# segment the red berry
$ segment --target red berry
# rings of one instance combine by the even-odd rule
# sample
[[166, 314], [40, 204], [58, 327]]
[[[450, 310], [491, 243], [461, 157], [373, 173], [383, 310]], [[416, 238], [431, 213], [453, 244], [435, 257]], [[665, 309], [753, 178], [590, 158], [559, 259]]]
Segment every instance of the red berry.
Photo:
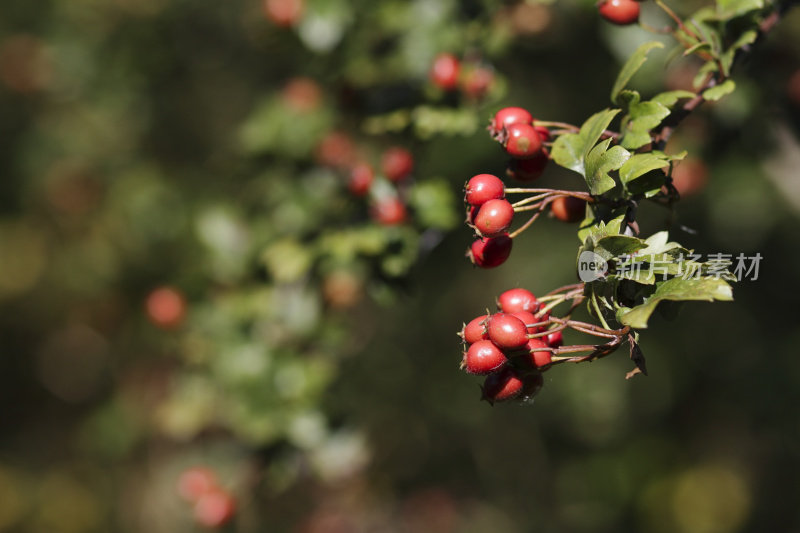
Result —
[[374, 180], [374, 172], [371, 166], [365, 163], [359, 163], [352, 168], [348, 182], [348, 188], [353, 195], [358, 196], [363, 196], [367, 194]]
[[512, 124], [506, 128], [507, 134], [504, 145], [507, 153], [513, 157], [521, 159], [530, 158], [534, 156], [542, 150], [542, 142], [537, 131], [530, 124]]
[[561, 221], [571, 223], [581, 221], [585, 218], [586, 204], [584, 200], [570, 196], [555, 198], [551, 204], [551, 211], [554, 217]]
[[[517, 311], [519, 312], [509, 313], [514, 316], [515, 316], [521, 320], [528, 326], [540, 322], [541, 320], [536, 318], [532, 312], [524, 311]], [[542, 329], [538, 325], [533, 327], [526, 327], [529, 334], [537, 333]]]
[[562, 330], [560, 330], [555, 332], [551, 333], [544, 337], [547, 343], [551, 347], [556, 348], [564, 345]]
[[383, 225], [389, 226], [402, 224], [407, 219], [407, 211], [404, 203], [398, 197], [390, 196], [379, 200], [372, 206], [371, 213], [373, 220]]
[[500, 110], [495, 114], [490, 126], [490, 131], [496, 136], [501, 134], [503, 130], [514, 124], [531, 124], [533, 121], [533, 116], [525, 109], [518, 107], [507, 107]]
[[193, 511], [195, 520], [202, 526], [210, 528], [217, 528], [222, 526], [229, 522], [235, 513], [235, 503], [233, 497], [225, 490], [217, 488], [203, 494], [196, 502]]
[[467, 255], [476, 266], [483, 268], [494, 268], [504, 263], [508, 258], [511, 252], [513, 241], [507, 233], [498, 236], [489, 238], [485, 237], [481, 237], [473, 242]]
[[264, 13], [271, 21], [277, 25], [286, 27], [291, 26], [297, 23], [302, 15], [304, 8], [304, 4], [303, 0], [264, 0], [263, 5]]
[[709, 172], [707, 167], [701, 160], [688, 158], [678, 163], [673, 169], [672, 174], [673, 185], [678, 191], [682, 197], [687, 197], [695, 194], [703, 190], [707, 184]]
[[528, 374], [526, 374], [523, 379], [523, 387], [518, 399], [526, 401], [532, 400], [535, 395], [541, 390], [544, 382], [542, 374], [539, 372]]
[[204, 494], [210, 491], [218, 486], [216, 475], [212, 470], [204, 467], [193, 467], [182, 472], [178, 480], [177, 488], [179, 494], [184, 500], [194, 503]]
[[459, 60], [453, 55], [449, 53], [440, 53], [434, 60], [429, 75], [433, 84], [444, 90], [452, 90], [456, 88], [459, 80], [460, 64]]
[[148, 295], [145, 304], [147, 316], [154, 325], [164, 329], [171, 329], [180, 325], [184, 321], [186, 310], [186, 303], [182, 293], [171, 287], [162, 287], [154, 290]]
[[523, 389], [523, 382], [515, 373], [511, 367], [505, 366], [497, 372], [491, 374], [486, 378], [482, 387], [482, 399], [487, 401], [491, 404], [512, 399], [520, 395]]
[[514, 288], [504, 292], [499, 296], [497, 304], [499, 309], [506, 313], [512, 313], [524, 311], [535, 313], [538, 308], [539, 303], [534, 294], [527, 290], [522, 288]]
[[505, 363], [507, 359], [501, 349], [489, 340], [478, 340], [470, 346], [468, 350], [465, 352], [460, 366], [469, 373], [483, 375], [488, 374], [495, 370]]
[[490, 200], [504, 198], [505, 194], [505, 186], [501, 179], [496, 176], [489, 174], [478, 174], [469, 179], [465, 187], [465, 202], [473, 206], [479, 206]]
[[348, 168], [354, 164], [356, 159], [356, 147], [350, 136], [343, 132], [335, 131], [329, 133], [325, 136], [317, 147], [316, 152], [316, 158], [319, 164], [336, 168]]
[[504, 350], [511, 350], [519, 348], [525, 345], [528, 340], [527, 336], [528, 332], [526, 325], [520, 318], [509, 314], [502, 313], [498, 313], [490, 316], [487, 326], [487, 330], [489, 338], [495, 345]]
[[508, 176], [523, 182], [533, 181], [541, 176], [549, 161], [549, 156], [547, 150], [543, 148], [529, 159], [512, 159], [510, 162], [506, 172]]
[[474, 100], [479, 100], [484, 97], [489, 90], [494, 80], [494, 74], [492, 70], [484, 67], [479, 66], [468, 70], [462, 78], [461, 88], [468, 97]]
[[598, 6], [599, 13], [603, 18], [612, 23], [619, 25], [629, 25], [637, 22], [640, 14], [640, 5], [634, 0], [603, 0]]
[[537, 132], [539, 135], [542, 142], [548, 142], [551, 140], [551, 136], [550, 131], [549, 129], [543, 126], [534, 126], [534, 128]]
[[322, 90], [318, 84], [311, 79], [302, 77], [295, 77], [288, 81], [282, 91], [282, 96], [285, 103], [291, 108], [298, 112], [305, 113], [312, 111], [320, 106], [322, 98]]
[[488, 339], [488, 335], [486, 326], [488, 315], [482, 315], [472, 320], [467, 324], [466, 324], [462, 330], [462, 336], [465, 342], [469, 344], [472, 344], [480, 340], [484, 340]]
[[408, 176], [412, 171], [414, 167], [414, 160], [412, 154], [404, 148], [400, 147], [392, 147], [384, 151], [381, 161], [381, 167], [384, 174], [390, 181], [397, 182]]
[[549, 351], [539, 349], [548, 347], [546, 342], [539, 338], [532, 339], [529, 339], [526, 346], [531, 355], [530, 356], [530, 360], [537, 368], [546, 366], [550, 364], [552, 360], [552, 353]]
[[484, 236], [491, 237], [496, 236], [506, 231], [513, 221], [514, 213], [514, 209], [510, 202], [505, 199], [494, 199], [486, 202], [482, 205], [474, 219], [474, 225], [480, 234]]

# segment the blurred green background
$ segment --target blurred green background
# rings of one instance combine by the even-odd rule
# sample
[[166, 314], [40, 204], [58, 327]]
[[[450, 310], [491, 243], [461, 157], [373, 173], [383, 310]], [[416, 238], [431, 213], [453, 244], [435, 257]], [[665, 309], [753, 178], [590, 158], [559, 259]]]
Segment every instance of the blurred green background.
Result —
[[[461, 186], [474, 173], [503, 173], [507, 161], [482, 126], [503, 105], [524, 105], [538, 118], [578, 123], [604, 106], [621, 61], [650, 35], [638, 28], [614, 28], [598, 18], [592, 1], [413, 0], [409, 1], [285, 0], [39, 0], [2, 3], [0, 21], [0, 532], [192, 531], [201, 529], [175, 487], [182, 471], [197, 464], [211, 468], [236, 502], [236, 514], [225, 530], [248, 532], [581, 532], [726, 533], [750, 531], [800, 531], [800, 359], [795, 277], [800, 269], [800, 141], [800, 12], [795, 11], [738, 67], [736, 94], [688, 118], [670, 145], [698, 159], [671, 227], [672, 237], [702, 253], [763, 254], [759, 279], [736, 284], [734, 303], [687, 305], [675, 320], [656, 319], [641, 337], [650, 376], [623, 380], [632, 365], [623, 352], [594, 364], [556, 367], [545, 374], [545, 387], [531, 405], [479, 403], [479, 380], [459, 372], [459, 326], [489, 308], [502, 290], [521, 285], [539, 294], [574, 280], [575, 228], [545, 218], [517, 241], [510, 261], [495, 270], [474, 270], [462, 256], [471, 236], [461, 221]], [[414, 179], [397, 188], [381, 177], [372, 200], [347, 194], [345, 166], [355, 157], [376, 164], [384, 148], [407, 147], [415, 156]], [[432, 59], [446, 51], [494, 74], [486, 94], [441, 93], [427, 79]], [[696, 64], [654, 57], [633, 82], [643, 93], [688, 86]], [[369, 203], [398, 194], [408, 201], [411, 217], [399, 227], [374, 223]], [[537, 185], [580, 189], [581, 178], [551, 167]], [[644, 235], [662, 228], [669, 216], [660, 207], [640, 210]], [[659, 28], [669, 22], [651, 3], [644, 3], [642, 19]], [[670, 2], [682, 14], [705, 2]], [[296, 19], [281, 18], [280, 11], [300, 6]]]

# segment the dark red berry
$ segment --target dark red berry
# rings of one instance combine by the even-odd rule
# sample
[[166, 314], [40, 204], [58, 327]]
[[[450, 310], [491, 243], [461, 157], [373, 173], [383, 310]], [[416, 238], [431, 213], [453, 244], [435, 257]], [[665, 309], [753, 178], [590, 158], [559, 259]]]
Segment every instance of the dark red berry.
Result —
[[472, 344], [480, 340], [484, 340], [488, 339], [488, 335], [486, 326], [488, 317], [488, 315], [483, 315], [475, 318], [466, 324], [462, 330], [462, 336], [465, 342], [469, 344]]
[[523, 382], [515, 373], [511, 367], [506, 366], [496, 372], [487, 376], [482, 387], [482, 399], [487, 401], [491, 404], [512, 399], [520, 395], [523, 388]]
[[494, 116], [490, 126], [490, 131], [496, 136], [500, 135], [504, 130], [513, 124], [531, 124], [533, 121], [533, 117], [528, 111], [523, 108], [517, 107], [507, 107], [498, 111]]
[[509, 313], [514, 316], [515, 316], [521, 320], [526, 324], [528, 333], [537, 333], [542, 329], [538, 326], [530, 327], [530, 325], [540, 322], [542, 320], [537, 319], [533, 313], [526, 311], [517, 311], [519, 312]]
[[538, 309], [539, 303], [533, 293], [523, 288], [514, 288], [504, 292], [499, 296], [497, 304], [499, 309], [506, 313], [513, 313], [523, 311], [527, 311], [533, 313]]
[[500, 348], [504, 350], [513, 350], [525, 346], [528, 340], [527, 336], [528, 332], [526, 325], [520, 318], [509, 314], [501, 313], [497, 313], [489, 317], [487, 328], [489, 339]]
[[549, 161], [549, 156], [547, 150], [542, 148], [539, 152], [529, 159], [512, 159], [509, 164], [507, 170], [507, 175], [519, 181], [528, 182], [532, 181], [540, 177], [543, 173]]
[[470, 346], [464, 354], [461, 365], [462, 368], [469, 373], [483, 375], [488, 374], [495, 370], [505, 363], [507, 359], [501, 349], [489, 340], [478, 340]]
[[474, 206], [479, 206], [490, 200], [504, 198], [505, 194], [505, 186], [501, 179], [496, 176], [489, 174], [479, 174], [470, 178], [465, 187], [465, 202]]
[[374, 180], [374, 172], [371, 166], [365, 163], [360, 163], [353, 167], [350, 173], [348, 184], [348, 188], [353, 195], [358, 196], [363, 196], [367, 194]]
[[545, 350], [539, 350], [542, 348], [547, 348], [548, 346], [546, 342], [540, 338], [528, 339], [526, 347], [530, 353], [531, 362], [538, 368], [546, 366], [550, 364], [552, 360], [552, 352]]
[[555, 332], [551, 333], [544, 337], [547, 343], [551, 347], [556, 348], [564, 345], [562, 330], [560, 330]]
[[195, 520], [202, 526], [210, 528], [218, 528], [226, 524], [232, 519], [235, 512], [235, 502], [232, 496], [225, 490], [217, 488], [203, 494], [196, 502], [193, 511]]
[[483, 236], [492, 237], [500, 234], [506, 231], [513, 221], [514, 213], [514, 208], [508, 200], [504, 199], [494, 199], [486, 202], [482, 205], [474, 219], [474, 226]]
[[542, 374], [539, 371], [534, 373], [526, 374], [523, 379], [523, 387], [519, 397], [520, 400], [529, 401], [541, 390], [544, 382]]
[[381, 167], [384, 174], [390, 181], [399, 181], [408, 176], [413, 171], [414, 165], [414, 160], [412, 154], [404, 148], [400, 147], [393, 147], [384, 151], [381, 160]]
[[564, 222], [572, 223], [581, 221], [585, 218], [586, 208], [586, 201], [571, 196], [557, 197], [551, 204], [551, 212], [555, 218]]
[[507, 153], [513, 157], [521, 159], [530, 158], [534, 156], [542, 150], [542, 141], [537, 131], [530, 124], [512, 124], [506, 128], [507, 135], [504, 144]]
[[483, 237], [479, 238], [473, 242], [467, 255], [476, 266], [483, 268], [493, 268], [501, 265], [507, 260], [511, 252], [513, 241], [507, 233], [494, 237]]
[[640, 5], [634, 0], [603, 0], [598, 6], [599, 13], [603, 18], [612, 23], [619, 25], [629, 25], [637, 22], [640, 14]]
[[454, 90], [458, 85], [459, 80], [460, 64], [459, 60], [453, 55], [448, 53], [440, 53], [434, 60], [429, 75], [433, 84], [444, 90]]
[[543, 126], [534, 126], [534, 130], [535, 129], [539, 135], [543, 143], [551, 141], [551, 134], [549, 129]]
[[407, 219], [407, 211], [404, 203], [399, 198], [390, 196], [379, 200], [371, 207], [371, 215], [373, 219], [380, 224], [389, 226], [402, 224]]

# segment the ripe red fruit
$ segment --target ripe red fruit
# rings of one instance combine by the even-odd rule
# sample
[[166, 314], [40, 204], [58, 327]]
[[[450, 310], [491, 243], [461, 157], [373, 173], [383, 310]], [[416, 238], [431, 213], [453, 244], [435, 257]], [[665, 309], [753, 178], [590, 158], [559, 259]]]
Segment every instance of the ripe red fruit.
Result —
[[465, 202], [473, 206], [479, 206], [490, 200], [503, 198], [505, 195], [505, 186], [501, 179], [496, 176], [489, 174], [478, 174], [469, 179], [465, 187]]
[[480, 340], [484, 340], [488, 339], [488, 335], [486, 326], [488, 315], [483, 315], [475, 318], [465, 325], [462, 331], [462, 336], [465, 342], [469, 344], [472, 344]]
[[218, 484], [215, 473], [210, 469], [203, 467], [193, 467], [182, 472], [178, 480], [177, 489], [179, 494], [184, 500], [194, 503], [204, 494], [216, 488]]
[[506, 172], [508, 176], [523, 182], [533, 181], [541, 176], [549, 161], [549, 156], [547, 150], [543, 148], [529, 159], [512, 159], [510, 162]]
[[314, 110], [318, 108], [322, 99], [322, 90], [318, 84], [311, 79], [303, 77], [295, 77], [288, 81], [282, 91], [283, 101], [291, 108], [300, 113], [306, 113]]
[[222, 526], [229, 522], [233, 517], [235, 512], [235, 502], [232, 496], [226, 491], [220, 488], [216, 488], [203, 494], [196, 502], [193, 510], [194, 518], [200, 525], [210, 528], [217, 528]]
[[404, 203], [398, 197], [390, 196], [379, 200], [373, 205], [370, 212], [373, 219], [381, 225], [389, 226], [402, 224], [407, 219], [407, 211]]
[[453, 54], [447, 53], [441, 53], [435, 57], [430, 71], [429, 76], [433, 84], [444, 90], [453, 90], [458, 86], [460, 67], [460, 62]]
[[523, 382], [515, 373], [511, 367], [506, 366], [496, 372], [487, 376], [482, 387], [482, 400], [486, 400], [491, 404], [512, 399], [520, 395], [523, 389]]
[[473, 225], [478, 212], [479, 212], [480, 206], [469, 206], [469, 209], [467, 211], [466, 223], [470, 225]]
[[553, 216], [559, 220], [570, 223], [582, 221], [585, 217], [586, 207], [586, 202], [578, 198], [568, 196], [556, 198], [550, 205]]
[[513, 124], [526, 124], [530, 125], [533, 121], [533, 117], [528, 111], [523, 108], [517, 107], [507, 107], [498, 111], [494, 116], [489, 128], [493, 135], [498, 136], [507, 128]]
[[544, 382], [542, 374], [539, 372], [530, 374], [526, 374], [523, 379], [523, 387], [519, 397], [520, 400], [531, 400], [541, 389]]
[[412, 154], [404, 148], [400, 147], [392, 147], [384, 151], [381, 160], [381, 167], [384, 175], [391, 181], [397, 182], [408, 176], [412, 171], [414, 167], [414, 160]]
[[489, 238], [485, 237], [481, 237], [473, 242], [467, 255], [476, 266], [484, 268], [493, 268], [501, 265], [507, 260], [511, 252], [513, 241], [507, 233], [498, 236]]
[[522, 288], [515, 288], [503, 292], [499, 297], [497, 303], [499, 309], [506, 313], [514, 313], [524, 311], [535, 313], [538, 308], [539, 303], [534, 294], [527, 290]]
[[268, 19], [279, 26], [287, 27], [292, 26], [298, 22], [301, 17], [304, 10], [304, 0], [264, 0], [263, 5], [264, 12]]
[[336, 168], [350, 168], [355, 162], [357, 157], [355, 144], [349, 135], [343, 132], [335, 131], [329, 133], [325, 136], [317, 147], [315, 156], [319, 164]]
[[492, 70], [488, 68], [478, 66], [468, 70], [462, 77], [461, 86], [464, 93], [470, 98], [474, 100], [479, 100], [483, 98], [490, 89], [494, 79], [494, 74]]
[[537, 131], [530, 124], [512, 124], [506, 128], [507, 135], [504, 144], [507, 153], [513, 157], [521, 159], [530, 158], [534, 156], [540, 152], [542, 148], [542, 141]]
[[678, 191], [682, 197], [687, 197], [700, 192], [704, 189], [708, 181], [709, 172], [707, 166], [701, 160], [688, 158], [678, 163], [674, 168], [672, 172], [673, 185]]
[[552, 360], [552, 353], [549, 351], [539, 349], [548, 347], [546, 342], [539, 338], [528, 339], [526, 347], [530, 353], [530, 361], [538, 368], [546, 366], [550, 364]]
[[482, 205], [474, 219], [474, 226], [482, 236], [492, 237], [498, 235], [506, 231], [513, 221], [514, 213], [514, 208], [508, 200], [504, 199], [494, 199], [486, 202]]
[[348, 182], [348, 188], [351, 193], [356, 196], [363, 196], [367, 194], [374, 180], [374, 172], [371, 166], [365, 163], [359, 163], [352, 168]]
[[501, 349], [489, 340], [478, 340], [470, 346], [468, 350], [465, 352], [460, 366], [469, 373], [483, 375], [488, 374], [495, 370], [505, 363], [507, 359]]
[[637, 22], [640, 14], [640, 5], [634, 0], [603, 0], [598, 6], [599, 13], [603, 18], [612, 23], [619, 25], [629, 25]]
[[489, 317], [487, 328], [489, 338], [495, 345], [504, 350], [513, 350], [525, 346], [528, 340], [527, 336], [528, 332], [526, 325], [520, 318], [509, 314], [501, 313], [497, 313]]
[[[517, 311], [519, 312], [509, 313], [513, 316], [515, 316], [521, 320], [528, 326], [537, 323], [542, 321], [534, 316], [533, 312], [523, 311]], [[541, 330], [541, 327], [537, 326], [527, 327], [527, 332], [532, 334], [537, 333]]]
[[539, 135], [543, 143], [551, 141], [551, 136], [550, 131], [547, 127], [541, 126], [534, 126], [534, 130], [535, 129]]
[[556, 348], [564, 345], [562, 330], [560, 330], [549, 334], [544, 338], [547, 343], [550, 347]]
[[161, 287], [152, 291], [147, 297], [145, 304], [147, 316], [152, 323], [157, 326], [164, 329], [171, 329], [177, 327], [183, 322], [186, 312], [186, 303], [182, 293], [171, 287]]

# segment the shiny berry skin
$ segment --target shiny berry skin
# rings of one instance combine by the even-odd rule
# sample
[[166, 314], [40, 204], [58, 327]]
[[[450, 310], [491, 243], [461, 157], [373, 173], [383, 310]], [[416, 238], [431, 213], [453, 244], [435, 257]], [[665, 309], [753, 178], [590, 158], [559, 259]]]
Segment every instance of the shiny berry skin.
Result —
[[482, 387], [482, 400], [486, 400], [490, 403], [506, 401], [515, 398], [520, 395], [523, 389], [523, 382], [515, 373], [511, 367], [506, 366], [496, 372], [487, 376]]
[[469, 179], [465, 187], [465, 202], [473, 206], [479, 206], [490, 200], [504, 198], [505, 194], [505, 186], [501, 179], [496, 176], [489, 174], [478, 174]]
[[550, 205], [551, 212], [556, 219], [570, 223], [582, 221], [585, 217], [586, 209], [586, 202], [578, 198], [568, 196], [556, 198]]
[[603, 0], [598, 6], [599, 13], [604, 19], [614, 24], [621, 25], [629, 25], [637, 22], [640, 14], [640, 7], [637, 1], [631, 0]]
[[183, 322], [186, 312], [186, 303], [182, 293], [171, 287], [161, 287], [152, 291], [147, 297], [145, 304], [147, 316], [153, 324], [163, 329], [172, 329], [177, 327]]
[[447, 53], [441, 53], [435, 58], [430, 71], [429, 76], [432, 83], [441, 89], [450, 91], [458, 87], [460, 68], [460, 61], [454, 55]]
[[552, 361], [552, 353], [549, 351], [539, 349], [548, 347], [547, 343], [543, 340], [539, 338], [529, 339], [526, 345], [526, 347], [530, 353], [530, 361], [538, 368], [539, 368], [549, 365]]
[[193, 514], [197, 523], [208, 528], [218, 528], [228, 523], [233, 517], [235, 513], [235, 502], [232, 496], [226, 490], [217, 488], [203, 494], [194, 505]]
[[514, 208], [508, 200], [504, 199], [494, 199], [486, 202], [482, 205], [474, 219], [474, 225], [480, 234], [484, 236], [491, 237], [496, 236], [506, 231], [513, 221], [514, 213]]
[[472, 344], [480, 340], [488, 340], [488, 334], [486, 326], [488, 315], [483, 315], [475, 318], [465, 325], [462, 331], [462, 337], [467, 344]]
[[544, 338], [549, 346], [555, 348], [563, 346], [564, 342], [563, 339], [563, 335], [561, 330], [554, 332], [549, 334]]
[[348, 188], [351, 193], [356, 196], [365, 196], [368, 192], [374, 180], [374, 172], [371, 166], [365, 163], [359, 163], [351, 169], [350, 175], [348, 181]]
[[379, 200], [373, 205], [370, 212], [373, 219], [377, 222], [382, 225], [390, 226], [402, 224], [407, 219], [407, 211], [404, 203], [398, 197], [388, 197]]
[[414, 160], [412, 154], [404, 148], [400, 147], [393, 147], [384, 151], [381, 160], [381, 166], [383, 173], [389, 181], [397, 182], [407, 177], [413, 171], [414, 165]]
[[499, 297], [497, 303], [499, 309], [506, 313], [513, 313], [523, 311], [527, 311], [533, 313], [538, 309], [539, 303], [534, 294], [527, 290], [522, 288], [515, 288], [503, 292]]
[[523, 159], [533, 157], [541, 151], [542, 147], [541, 139], [537, 131], [530, 124], [512, 124], [506, 128], [507, 134], [504, 145], [507, 153], [515, 158]]
[[549, 157], [546, 149], [542, 148], [539, 152], [529, 159], [512, 159], [509, 164], [506, 172], [508, 176], [519, 181], [526, 182], [534, 181], [542, 175], [549, 161]]
[[467, 372], [473, 374], [485, 375], [490, 373], [504, 364], [508, 360], [501, 349], [489, 340], [479, 340], [471, 345], [465, 353], [462, 360], [461, 366]]
[[[520, 319], [528, 326], [535, 324], [541, 321], [540, 319], [536, 318], [532, 312], [524, 311], [518, 311], [510, 314]], [[541, 327], [537, 326], [527, 327], [527, 332], [532, 334], [540, 332]]]
[[482, 237], [477, 239], [473, 242], [467, 255], [476, 266], [483, 268], [493, 268], [499, 266], [505, 262], [510, 255], [512, 249], [513, 241], [507, 233], [494, 237]]
[[500, 135], [506, 127], [507, 128], [513, 124], [526, 124], [530, 125], [533, 121], [533, 117], [528, 111], [523, 108], [517, 107], [507, 107], [498, 111], [494, 116], [490, 126], [491, 132], [495, 135]]
[[177, 488], [178, 492], [182, 499], [194, 503], [204, 494], [214, 489], [218, 486], [217, 478], [214, 472], [208, 468], [202, 467], [193, 467], [182, 472], [178, 480]]
[[512, 350], [525, 346], [528, 340], [527, 336], [528, 332], [526, 325], [520, 318], [509, 314], [502, 313], [498, 313], [490, 316], [487, 326], [487, 330], [489, 338], [494, 344], [503, 350]]

